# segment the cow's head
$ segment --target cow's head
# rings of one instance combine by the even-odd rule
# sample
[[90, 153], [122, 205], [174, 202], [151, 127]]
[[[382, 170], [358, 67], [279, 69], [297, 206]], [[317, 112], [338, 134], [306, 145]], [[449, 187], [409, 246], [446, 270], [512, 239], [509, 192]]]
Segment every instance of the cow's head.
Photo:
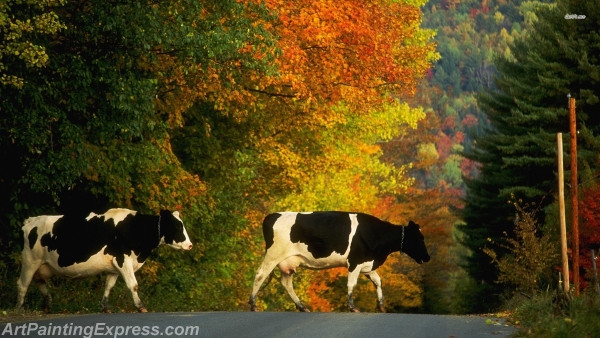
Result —
[[428, 262], [430, 259], [425, 243], [423, 234], [421, 233], [420, 226], [411, 220], [408, 225], [404, 229], [404, 237], [402, 245], [402, 251], [412, 258], [418, 263], [421, 264], [424, 262]]
[[181, 219], [178, 211], [170, 212], [167, 210], [162, 210], [160, 213], [160, 232], [161, 236], [164, 240], [164, 243], [172, 247], [179, 249], [190, 250], [193, 246]]

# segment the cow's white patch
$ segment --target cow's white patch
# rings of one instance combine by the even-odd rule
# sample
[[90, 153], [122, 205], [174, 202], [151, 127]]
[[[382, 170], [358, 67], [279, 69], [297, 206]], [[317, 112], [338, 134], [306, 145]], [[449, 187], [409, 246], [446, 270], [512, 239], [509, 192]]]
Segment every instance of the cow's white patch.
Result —
[[101, 216], [97, 214], [93, 212], [92, 212], [85, 218], [88, 222], [93, 218]]
[[124, 220], [127, 216], [131, 215], [135, 215], [138, 211], [128, 209], [120, 208], [109, 209], [109, 210], [103, 214], [98, 214], [91, 212], [85, 219], [89, 221], [94, 218], [99, 217], [97, 218], [104, 217], [105, 222], [106, 221], [112, 218], [115, 225]]
[[172, 213], [175, 218], [182, 222], [182, 220], [181, 220], [179, 211], [173, 211]]
[[[50, 267], [54, 274], [71, 278], [76, 278], [96, 275], [102, 273], [119, 273], [113, 262], [113, 256], [108, 254], [104, 254], [105, 245], [99, 252], [91, 256], [88, 260], [70, 265], [62, 267], [58, 265], [58, 255], [56, 251], [50, 251], [44, 254], [44, 258], [45, 264]], [[137, 263], [137, 256], [132, 253], [133, 261], [136, 264], [132, 267], [136, 272], [144, 263]]]
[[127, 216], [132, 215], [136, 215], [138, 211], [128, 209], [120, 208], [115, 208], [109, 210], [103, 214], [97, 216], [104, 216], [105, 221], [111, 219], [112, 219], [115, 224], [115, 225], [124, 220]]
[[374, 260], [373, 260], [361, 264], [357, 266], [359, 269], [361, 273], [367, 273], [373, 270]]
[[351, 214], [349, 215], [351, 222], [351, 231], [349, 235], [348, 242], [349, 244], [347, 249], [344, 255], [347, 258], [349, 254], [352, 241], [356, 232], [356, 231], [358, 224], [357, 214]]

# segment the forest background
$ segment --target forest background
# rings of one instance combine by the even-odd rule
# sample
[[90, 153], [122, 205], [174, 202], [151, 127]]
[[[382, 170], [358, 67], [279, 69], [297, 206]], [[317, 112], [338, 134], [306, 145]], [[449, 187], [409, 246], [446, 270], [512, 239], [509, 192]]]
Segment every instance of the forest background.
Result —
[[[530, 165], [504, 159], [537, 157], [508, 146], [538, 130], [550, 135], [555, 128], [539, 126], [526, 130], [522, 121], [499, 123], [493, 99], [512, 88], [493, 80], [528, 49], [524, 41], [536, 36], [540, 20], [552, 21], [538, 13], [586, 13], [585, 30], [598, 26], [597, 9], [575, 7], [576, 0], [552, 5], [539, 1], [470, 0], [342, 1], [162, 1], [129, 4], [116, 1], [7, 1], [0, 4], [0, 152], [5, 161], [0, 180], [0, 309], [14, 306], [22, 242], [20, 227], [25, 217], [88, 208], [127, 207], [153, 214], [164, 208], [180, 211], [196, 248], [188, 254], [160, 248], [138, 273], [141, 298], [153, 311], [245, 310], [253, 277], [265, 249], [259, 224], [267, 213], [282, 210], [348, 210], [366, 212], [400, 225], [411, 219], [421, 224], [433, 260], [421, 267], [397, 253], [381, 268], [388, 312], [460, 313], [490, 311], [520, 286], [512, 282], [497, 283], [501, 271], [485, 248], [508, 254], [499, 243], [514, 236], [515, 209], [510, 197], [540, 204], [541, 215], [553, 213], [552, 162], [553, 151], [547, 143], [531, 141], [525, 149], [546, 156], [541, 169], [531, 171], [541, 182], [517, 175]], [[591, 202], [600, 190], [593, 181], [597, 160], [593, 113], [598, 95], [597, 60], [590, 51], [581, 72], [592, 85], [572, 87], [573, 94], [584, 99], [582, 121], [588, 126], [582, 160], [589, 180], [582, 198], [587, 199], [585, 227], [591, 244], [599, 218]], [[314, 311], [345, 311], [345, 272], [341, 269], [314, 272], [304, 270], [295, 278], [296, 291]], [[77, 281], [53, 280], [54, 311], [98, 311], [104, 282], [101, 276]], [[293, 304], [276, 282], [261, 291], [259, 307], [268, 310], [294, 310]], [[374, 287], [364, 279], [355, 290], [356, 304], [366, 310], [375, 309]], [[133, 311], [128, 290], [119, 282], [110, 299], [116, 309]], [[567, 85], [563, 82], [550, 101], [541, 94], [537, 102], [551, 102], [556, 116], [565, 115], [566, 105], [556, 98]], [[26, 305], [40, 308], [41, 295], [31, 290]], [[489, 139], [496, 131], [516, 137], [502, 143]], [[519, 71], [533, 81], [558, 78], [560, 72], [542, 77]], [[541, 217], [538, 231], [551, 228], [553, 217]], [[493, 175], [502, 172], [516, 180], [509, 182]], [[582, 49], [598, 48], [598, 43], [579, 43]], [[554, 285], [553, 276], [539, 282]], [[551, 238], [557, 231], [545, 230]], [[482, 182], [496, 182], [482, 188]]]

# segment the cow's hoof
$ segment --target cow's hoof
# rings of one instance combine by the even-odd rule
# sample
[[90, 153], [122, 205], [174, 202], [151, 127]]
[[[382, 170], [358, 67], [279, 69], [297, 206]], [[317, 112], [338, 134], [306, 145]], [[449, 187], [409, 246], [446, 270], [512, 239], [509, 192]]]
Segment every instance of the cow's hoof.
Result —
[[360, 310], [358, 308], [354, 307], [350, 308], [350, 311], [356, 313], [360, 313]]
[[311, 312], [310, 310], [303, 305], [296, 305], [297, 309], [301, 312]]
[[107, 308], [106, 308], [105, 308], [101, 311], [104, 313], [108, 313], [109, 314], [113, 312], [109, 309]]
[[141, 313], [146, 313], [149, 311], [144, 307], [142, 307], [137, 310]]
[[378, 308], [381, 313], [386, 313], [385, 307], [382, 305], [378, 305]]

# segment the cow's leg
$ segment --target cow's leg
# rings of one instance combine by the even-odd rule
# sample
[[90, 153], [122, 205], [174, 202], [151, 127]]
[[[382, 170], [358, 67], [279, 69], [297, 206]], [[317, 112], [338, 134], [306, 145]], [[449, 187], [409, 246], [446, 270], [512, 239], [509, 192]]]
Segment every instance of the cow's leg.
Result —
[[377, 299], [378, 308], [380, 312], [384, 313], [386, 312], [384, 307], [383, 296], [381, 280], [380, 276], [378, 275], [376, 271], [372, 271], [368, 273], [366, 273], [366, 275], [372, 282], [375, 286], [376, 287]]
[[40, 280], [36, 280], [36, 284], [37, 284], [40, 291], [44, 297], [44, 312], [49, 313], [51, 309], [52, 299], [52, 298], [47, 285], [47, 281], [43, 279], [38, 279]]
[[348, 306], [351, 312], [360, 312], [360, 310], [356, 307], [355, 306], [353, 300], [353, 289], [356, 285], [361, 272], [361, 265], [357, 266], [354, 271], [349, 271], [348, 278], [347, 287], [348, 285]]
[[250, 307], [251, 311], [256, 311], [256, 296], [261, 286], [265, 280], [271, 273], [277, 264], [277, 262], [268, 258], [266, 255], [265, 258], [256, 273], [253, 285], [251, 296], [249, 300]]
[[[18, 311], [22, 310], [26, 293], [29, 286], [35, 273], [41, 265], [41, 262], [32, 262], [31, 257], [26, 257], [24, 253], [22, 259], [23, 264], [20, 276], [17, 282], [18, 297], [17, 301], [16, 310]], [[27, 265], [23, 263], [28, 262]]]
[[135, 307], [137, 308], [139, 312], [147, 312], [147, 309], [143, 305], [139, 297], [138, 292], [138, 285], [137, 281], [135, 277], [134, 270], [131, 262], [132, 258], [129, 256], [125, 256], [122, 266], [119, 266], [115, 257], [113, 260], [114, 265], [123, 277], [127, 286], [131, 293]]
[[281, 277], [281, 283], [291, 298], [294, 302], [298, 310], [302, 312], [310, 312], [306, 307], [300, 300], [298, 296], [296, 294], [293, 288], [293, 272], [291, 273], [286, 273], [282, 272]]
[[51, 309], [52, 298], [47, 285], [47, 281], [51, 278], [53, 273], [50, 268], [47, 264], [42, 264], [35, 273], [33, 277], [40, 291], [44, 297], [44, 312], [49, 313]]
[[18, 296], [16, 308], [17, 312], [18, 311], [22, 310], [26, 293], [32, 278], [34, 272], [30, 272], [25, 270], [22, 270], [21, 275], [17, 282]]
[[101, 303], [103, 313], [111, 313], [108, 303], [110, 292], [111, 290], [114, 286], [117, 280], [119, 275], [117, 274], [108, 274], [106, 280], [105, 289]]

